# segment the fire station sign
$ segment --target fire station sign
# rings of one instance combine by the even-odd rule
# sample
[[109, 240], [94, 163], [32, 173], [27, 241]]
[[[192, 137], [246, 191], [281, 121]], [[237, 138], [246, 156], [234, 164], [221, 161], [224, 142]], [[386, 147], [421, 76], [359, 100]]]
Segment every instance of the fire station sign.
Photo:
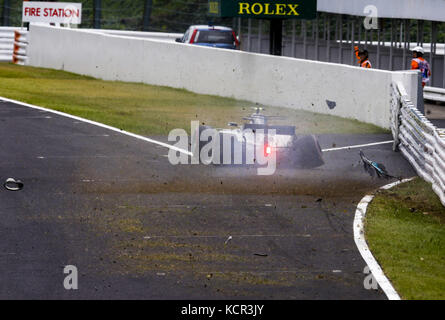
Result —
[[317, 0], [209, 0], [209, 14], [214, 16], [223, 17], [243, 17], [248, 18], [275, 19], [315, 19], [317, 10]]
[[22, 20], [24, 22], [35, 22], [52, 23], [75, 24], [81, 24], [82, 8], [82, 3], [54, 2], [47, 2], [27, 1], [23, 1]]

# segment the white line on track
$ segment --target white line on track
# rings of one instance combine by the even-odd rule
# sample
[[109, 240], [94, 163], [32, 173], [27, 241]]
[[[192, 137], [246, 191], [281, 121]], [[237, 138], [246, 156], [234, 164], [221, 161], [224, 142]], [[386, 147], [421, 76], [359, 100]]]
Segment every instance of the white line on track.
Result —
[[326, 149], [323, 149], [322, 152], [326, 152], [342, 150], [347, 150], [361, 148], [372, 146], [387, 144], [393, 143], [394, 142], [392, 139], [391, 141], [387, 141], [371, 143], [359, 145], [355, 145], [343, 147]]
[[50, 116], [13, 116], [11, 117], [6, 117], [5, 119], [35, 119], [52, 119], [52, 117]]
[[[224, 236], [214, 235], [215, 236], [210, 235], [206, 235], [198, 236], [200, 235], [193, 236], [189, 235], [185, 235], [183, 236], [144, 236], [143, 238], [147, 240], [154, 239], [161, 239], [165, 238], [178, 239], [192, 239], [196, 238], [196, 239], [200, 238], [217, 239], [217, 238], [226, 239], [228, 235]], [[259, 238], [264, 237], [283, 238], [298, 237], [307, 238], [311, 238], [311, 234], [295, 234], [283, 235], [277, 234], [275, 235], [232, 235], [232, 240], [236, 238]]]
[[[359, 251], [369, 268], [376, 281], [385, 293], [389, 300], [401, 300], [401, 299], [389, 280], [384, 274], [382, 269], [371, 252], [366, 242], [364, 231], [364, 222], [368, 205], [373, 199], [375, 195], [367, 195], [359, 202], [355, 215], [353, 227], [354, 233], [354, 240]], [[380, 188], [386, 190], [403, 183], [413, 180], [415, 178], [409, 178], [386, 185]]]
[[[118, 155], [114, 156], [102, 155], [72, 155], [68, 156], [60, 155], [54, 155], [52, 156], [38, 156], [35, 158], [42, 159], [72, 159], [93, 158], [103, 158], [116, 159], [125, 158], [129, 159], [133, 157], [130, 155]], [[157, 160], [144, 160], [144, 162], [157, 162]]]
[[16, 100], [10, 99], [4, 97], [0, 97], [0, 102], [4, 101], [17, 104], [23, 106], [52, 113], [58, 115], [76, 120], [87, 123], [110, 130], [141, 140], [160, 146], [186, 154], [192, 156], [193, 154], [187, 150], [182, 149], [162, 142], [132, 133], [113, 127], [97, 122], [72, 115], [58, 111], [53, 110], [42, 107], [21, 102]]

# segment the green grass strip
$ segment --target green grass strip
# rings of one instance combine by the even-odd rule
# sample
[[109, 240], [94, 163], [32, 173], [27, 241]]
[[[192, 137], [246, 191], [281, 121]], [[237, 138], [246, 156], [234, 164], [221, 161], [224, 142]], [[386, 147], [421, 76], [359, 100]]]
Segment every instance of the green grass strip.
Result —
[[366, 217], [365, 232], [368, 245], [387, 276], [403, 299], [445, 299], [445, 210], [438, 198], [432, 190], [431, 185], [418, 178], [410, 182], [400, 185], [390, 190], [380, 190], [368, 208]]
[[[190, 120], [198, 120], [202, 123], [215, 127], [226, 127], [228, 122], [240, 122], [243, 117], [252, 113], [251, 107], [255, 107], [255, 103], [208, 95], [201, 95], [184, 90], [165, 87], [147, 85], [139, 83], [128, 83], [113, 81], [104, 81], [63, 71], [21, 66], [5, 63], [0, 63], [0, 96], [60, 111], [92, 120], [142, 135], [167, 135], [172, 129], [181, 128], [190, 131]], [[293, 124], [297, 126], [297, 133], [310, 133], [314, 134], [333, 133], [358, 134], [363, 133], [382, 133], [387, 131], [376, 126], [349, 119], [284, 108], [270, 108], [266, 108], [266, 114], [279, 116], [286, 120], [286, 124]]]

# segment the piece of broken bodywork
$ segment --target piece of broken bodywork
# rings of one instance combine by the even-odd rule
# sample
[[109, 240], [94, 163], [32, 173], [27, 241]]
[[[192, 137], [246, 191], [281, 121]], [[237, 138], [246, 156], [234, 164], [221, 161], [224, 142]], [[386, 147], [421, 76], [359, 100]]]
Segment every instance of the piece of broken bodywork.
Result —
[[10, 191], [18, 191], [22, 189], [23, 189], [24, 185], [20, 180], [16, 180], [13, 178], [9, 178], [5, 181], [4, 186], [5, 188]]
[[400, 179], [389, 174], [388, 173], [384, 165], [380, 163], [378, 163], [367, 158], [364, 154], [362, 150], [360, 150], [360, 156], [364, 166], [364, 170], [371, 175], [371, 177], [385, 178], [389, 179], [390, 178]]

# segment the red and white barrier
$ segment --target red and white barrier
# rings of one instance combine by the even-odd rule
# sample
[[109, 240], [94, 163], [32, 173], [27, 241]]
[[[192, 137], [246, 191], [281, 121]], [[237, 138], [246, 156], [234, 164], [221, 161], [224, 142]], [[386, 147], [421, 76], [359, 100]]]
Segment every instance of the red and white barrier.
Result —
[[26, 64], [28, 59], [27, 55], [28, 39], [28, 31], [24, 30], [15, 30], [14, 33], [14, 45], [13, 49], [12, 62], [15, 64], [24, 65]]

